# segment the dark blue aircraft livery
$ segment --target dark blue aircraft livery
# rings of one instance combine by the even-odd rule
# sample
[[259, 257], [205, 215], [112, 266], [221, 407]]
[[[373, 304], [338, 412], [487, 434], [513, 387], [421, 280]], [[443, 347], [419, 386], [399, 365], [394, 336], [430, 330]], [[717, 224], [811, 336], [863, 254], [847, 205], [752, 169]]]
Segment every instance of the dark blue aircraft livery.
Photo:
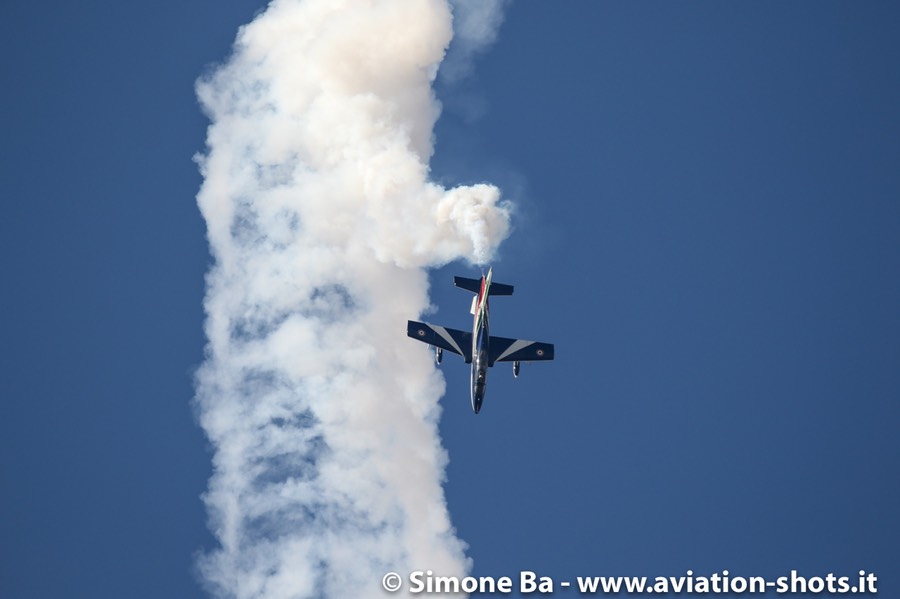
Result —
[[495, 362], [513, 362], [513, 376], [518, 377], [521, 362], [551, 360], [555, 357], [553, 344], [491, 336], [489, 321], [489, 295], [513, 295], [513, 286], [492, 282], [492, 268], [480, 280], [454, 276], [454, 285], [477, 294], [472, 303], [472, 312], [474, 320], [472, 333], [416, 321], [408, 321], [408, 336], [434, 347], [436, 363], [441, 363], [443, 349], [463, 356], [466, 363], [471, 363], [471, 397], [472, 407], [476, 415], [480, 410], [484, 399], [487, 368], [493, 366]]

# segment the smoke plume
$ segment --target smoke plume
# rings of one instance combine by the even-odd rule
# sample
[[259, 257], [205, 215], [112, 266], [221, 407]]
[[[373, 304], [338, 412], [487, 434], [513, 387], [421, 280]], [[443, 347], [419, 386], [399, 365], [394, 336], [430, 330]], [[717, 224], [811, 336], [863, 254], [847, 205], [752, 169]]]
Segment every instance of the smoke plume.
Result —
[[214, 471], [205, 498], [212, 530], [221, 546], [199, 559], [200, 573], [213, 595], [238, 598], [382, 597], [381, 576], [388, 571], [432, 570], [442, 575], [463, 576], [470, 566], [450, 521], [442, 488], [447, 457], [436, 430], [444, 384], [424, 347], [405, 337], [405, 321], [428, 309], [426, 268], [459, 259], [483, 264], [508, 232], [509, 212], [496, 187], [485, 184], [446, 189], [428, 179], [433, 130], [440, 109], [430, 87], [453, 34], [451, 12], [444, 0], [274, 0], [262, 14], [239, 31], [231, 59], [198, 83], [198, 96], [211, 121], [205, 155], [198, 158], [204, 181], [197, 200], [206, 222], [214, 264], [207, 276], [207, 358], [197, 374], [196, 412], [213, 448]]
[[485, 51], [496, 39], [497, 32], [503, 20], [504, 15], [503, 10], [510, 0], [450, 0], [454, 21], [454, 38], [449, 52], [441, 66], [440, 73], [444, 82], [453, 83], [469, 75], [472, 69], [472, 62], [475, 56]]

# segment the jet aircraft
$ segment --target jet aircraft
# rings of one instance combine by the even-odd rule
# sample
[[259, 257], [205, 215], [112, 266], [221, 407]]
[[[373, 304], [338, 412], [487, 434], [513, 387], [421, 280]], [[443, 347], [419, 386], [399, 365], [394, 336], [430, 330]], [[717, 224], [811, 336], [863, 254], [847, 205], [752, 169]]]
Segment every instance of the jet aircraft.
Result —
[[554, 344], [490, 336], [489, 309], [489, 296], [512, 296], [514, 286], [492, 282], [492, 268], [488, 273], [480, 279], [453, 277], [456, 286], [474, 293], [471, 310], [474, 317], [472, 333], [417, 321], [408, 321], [407, 333], [409, 337], [428, 344], [434, 348], [436, 364], [441, 364], [443, 349], [461, 355], [467, 363], [471, 363], [471, 403], [476, 415], [481, 409], [485, 393], [487, 368], [492, 367], [495, 362], [513, 362], [513, 375], [518, 378], [521, 362], [550, 360], [554, 359]]

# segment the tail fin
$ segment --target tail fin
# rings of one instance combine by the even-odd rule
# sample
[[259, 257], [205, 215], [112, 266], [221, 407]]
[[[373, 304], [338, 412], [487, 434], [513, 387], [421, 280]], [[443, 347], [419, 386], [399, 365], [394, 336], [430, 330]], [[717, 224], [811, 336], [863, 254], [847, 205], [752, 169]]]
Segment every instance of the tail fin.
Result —
[[[454, 283], [456, 286], [474, 293], [479, 293], [481, 289], [481, 279], [473, 279], [455, 276]], [[514, 286], [505, 284], [492, 282], [488, 291], [488, 296], [508, 296], [513, 294]]]

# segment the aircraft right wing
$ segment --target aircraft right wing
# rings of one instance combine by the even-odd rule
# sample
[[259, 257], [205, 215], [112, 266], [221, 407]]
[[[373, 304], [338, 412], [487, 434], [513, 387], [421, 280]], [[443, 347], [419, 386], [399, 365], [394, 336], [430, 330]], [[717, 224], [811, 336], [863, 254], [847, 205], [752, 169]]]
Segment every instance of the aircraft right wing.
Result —
[[468, 332], [426, 323], [414, 321], [408, 321], [407, 333], [409, 337], [460, 355], [464, 357], [466, 363], [472, 363], [472, 334]]
[[554, 360], [554, 344], [490, 336], [490, 347], [489, 366], [499, 361], [515, 362]]

